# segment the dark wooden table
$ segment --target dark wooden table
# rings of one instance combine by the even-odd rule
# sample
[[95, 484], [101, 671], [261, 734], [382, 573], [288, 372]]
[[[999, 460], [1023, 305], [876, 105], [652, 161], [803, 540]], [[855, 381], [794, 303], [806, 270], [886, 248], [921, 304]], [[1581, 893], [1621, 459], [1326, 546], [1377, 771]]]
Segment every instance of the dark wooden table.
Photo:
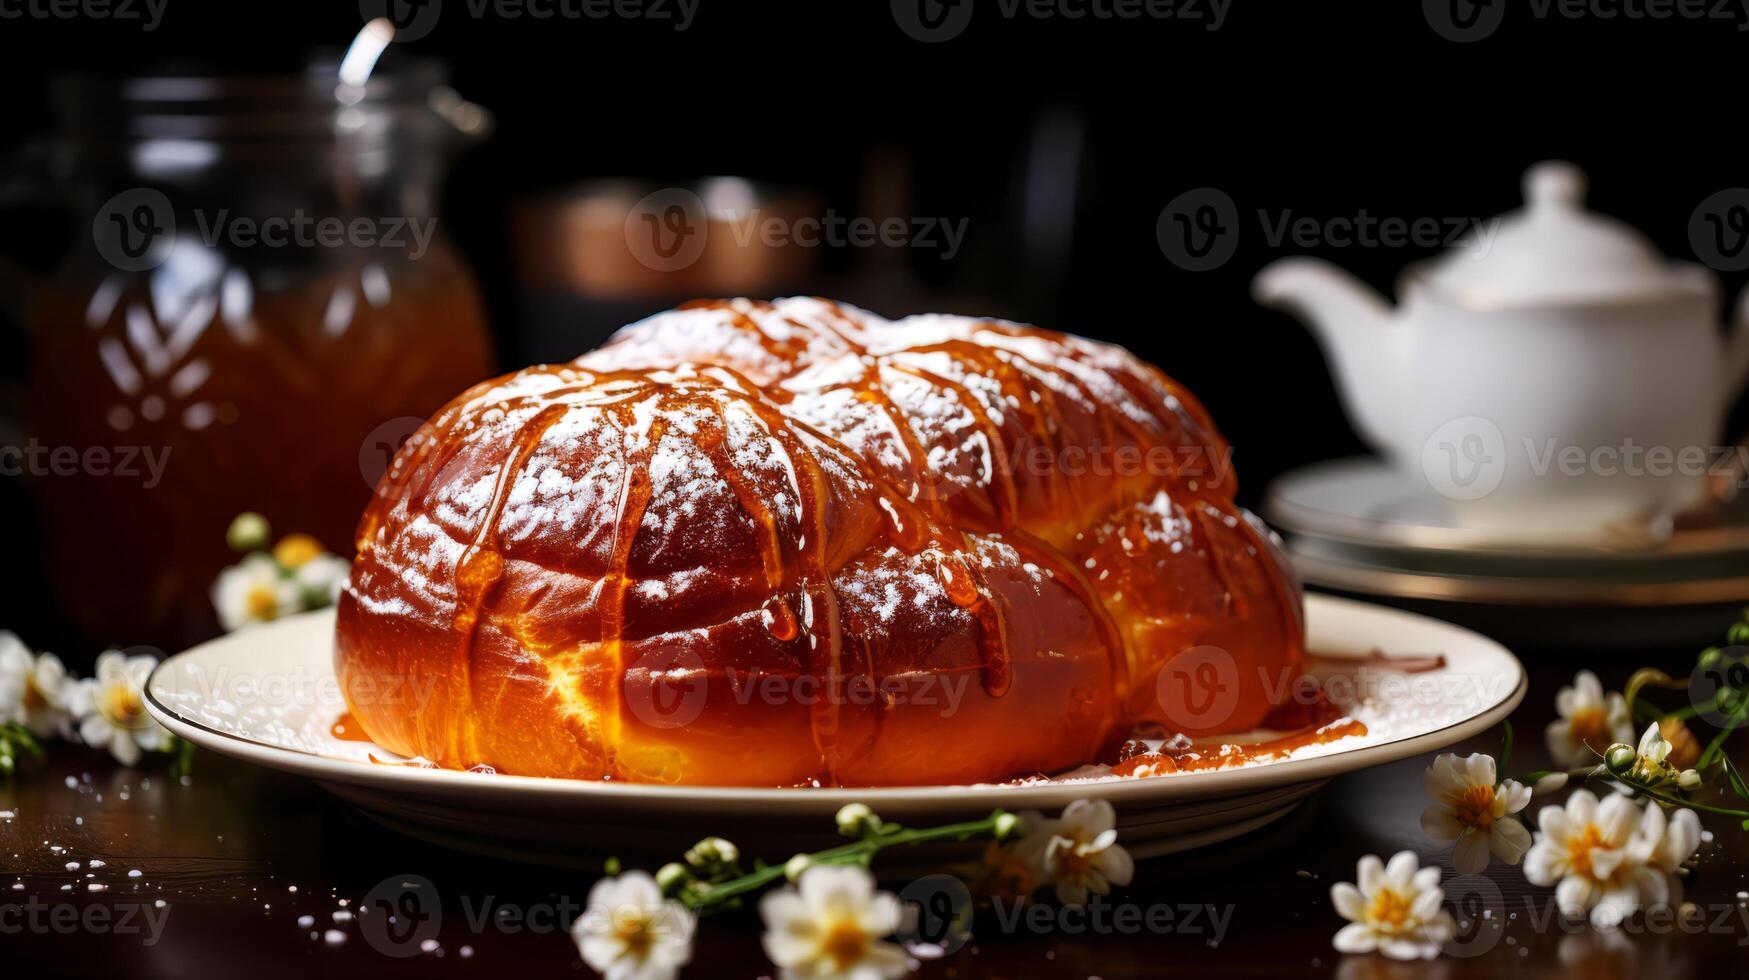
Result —
[[[202, 753], [186, 783], [155, 769], [129, 770], [90, 750], [62, 745], [0, 788], [0, 867], [0, 975], [169, 977], [388, 976], [587, 976], [563, 924], [579, 912], [592, 882], [586, 874], [470, 856], [426, 845], [377, 826], [309, 782]], [[1283, 821], [1225, 844], [1140, 864], [1135, 884], [1112, 895], [1111, 903], [1173, 907], [1172, 932], [1116, 932], [1113, 906], [1101, 920], [1065, 918], [1050, 932], [1004, 929], [990, 910], [979, 911], [970, 946], [923, 967], [925, 976], [1126, 977], [1190, 974], [1378, 977], [1555, 976], [1683, 978], [1743, 976], [1749, 950], [1749, 836], [1724, 816], [1702, 821], [1712, 833], [1686, 897], [1706, 912], [1706, 928], [1692, 935], [1670, 927], [1605, 936], [1544, 917], [1553, 892], [1529, 886], [1517, 868], [1492, 867], [1484, 885], [1463, 888], [1473, 925], [1465, 934], [1466, 955], [1413, 964], [1338, 955], [1329, 940], [1342, 924], [1327, 898], [1331, 883], [1352, 879], [1358, 856], [1409, 848], [1449, 868], [1449, 853], [1423, 839], [1417, 819], [1426, 802], [1420, 774], [1430, 758], [1417, 758], [1340, 778]], [[1694, 653], [1688, 648], [1613, 660], [1589, 650], [1521, 647], [1532, 677], [1530, 693], [1514, 719], [1521, 737], [1516, 773], [1544, 766], [1541, 730], [1551, 716], [1554, 690], [1587, 664], [1613, 686], [1645, 661], [1685, 671]], [[413, 875], [429, 879], [442, 901], [434, 949], [369, 940], [360, 921], [334, 922], [335, 911], [355, 908], [375, 887]], [[760, 950], [757, 915], [744, 911], [706, 921], [687, 976], [756, 977], [775, 972]], [[1499, 735], [1492, 733], [1455, 748], [1496, 752]]]

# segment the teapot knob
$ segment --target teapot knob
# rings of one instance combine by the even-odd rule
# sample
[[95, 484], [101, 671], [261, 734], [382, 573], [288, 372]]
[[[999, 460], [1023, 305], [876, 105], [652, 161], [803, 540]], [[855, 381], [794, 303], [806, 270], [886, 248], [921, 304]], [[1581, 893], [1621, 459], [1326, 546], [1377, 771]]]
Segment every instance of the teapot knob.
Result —
[[1531, 208], [1540, 210], [1552, 206], [1571, 210], [1582, 204], [1586, 189], [1586, 176], [1576, 165], [1563, 161], [1546, 161], [1530, 167], [1525, 174], [1523, 185], [1525, 198]]

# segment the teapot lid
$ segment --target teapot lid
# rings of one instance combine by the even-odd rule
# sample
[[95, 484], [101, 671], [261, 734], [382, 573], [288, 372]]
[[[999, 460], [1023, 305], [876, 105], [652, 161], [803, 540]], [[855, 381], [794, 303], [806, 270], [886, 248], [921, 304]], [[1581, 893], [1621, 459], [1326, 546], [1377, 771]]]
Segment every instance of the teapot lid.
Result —
[[1472, 233], [1467, 244], [1432, 261], [1422, 277], [1441, 296], [1463, 305], [1483, 308], [1643, 299], [1667, 293], [1693, 280], [1676, 272], [1641, 234], [1626, 224], [1584, 209], [1585, 174], [1571, 163], [1553, 161], [1536, 164], [1526, 172], [1523, 183], [1526, 206], [1482, 225]]

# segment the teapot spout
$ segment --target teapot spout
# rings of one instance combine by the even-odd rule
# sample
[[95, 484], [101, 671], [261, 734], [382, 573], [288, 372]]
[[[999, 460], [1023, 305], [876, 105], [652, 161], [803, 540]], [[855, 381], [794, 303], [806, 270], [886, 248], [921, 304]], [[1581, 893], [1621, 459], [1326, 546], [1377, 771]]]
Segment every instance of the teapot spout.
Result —
[[1390, 326], [1391, 310], [1379, 294], [1333, 264], [1312, 258], [1287, 258], [1269, 264], [1253, 280], [1253, 296], [1260, 304], [1289, 308], [1310, 326], [1329, 356], [1346, 411], [1362, 438], [1376, 450], [1388, 456], [1399, 443], [1399, 372], [1394, 369], [1390, 352], [1401, 342], [1402, 330]]

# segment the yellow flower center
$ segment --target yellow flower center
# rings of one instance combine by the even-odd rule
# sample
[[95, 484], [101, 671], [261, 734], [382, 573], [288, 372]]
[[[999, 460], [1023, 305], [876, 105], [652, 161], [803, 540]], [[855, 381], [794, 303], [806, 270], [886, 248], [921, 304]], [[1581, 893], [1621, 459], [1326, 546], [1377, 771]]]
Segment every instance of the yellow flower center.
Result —
[[1411, 926], [1411, 901], [1390, 888], [1380, 888], [1372, 897], [1367, 908], [1367, 918], [1375, 929], [1391, 933], [1401, 933]]
[[1494, 787], [1489, 786], [1472, 786], [1450, 796], [1450, 803], [1457, 821], [1463, 825], [1484, 832], [1489, 832], [1494, 821], [1493, 806], [1495, 799]]
[[273, 585], [262, 584], [250, 587], [245, 596], [245, 607], [249, 618], [257, 620], [270, 620], [276, 617], [278, 610], [278, 600], [277, 591]]
[[621, 915], [615, 917], [615, 929], [617, 937], [624, 945], [628, 955], [641, 959], [645, 957], [653, 941], [649, 920], [641, 915]]
[[1600, 708], [1584, 708], [1575, 712], [1569, 720], [1571, 737], [1576, 741], [1600, 752], [1606, 750], [1612, 742], [1608, 730], [1606, 711]]
[[1592, 851], [1606, 845], [1600, 830], [1594, 823], [1587, 823], [1579, 832], [1568, 837], [1566, 844], [1569, 864], [1577, 874], [1587, 878], [1595, 878], [1591, 857]]
[[103, 714], [114, 724], [125, 729], [137, 729], [144, 726], [145, 716], [142, 702], [138, 694], [130, 685], [123, 683], [113, 683], [105, 686], [102, 695]]
[[324, 548], [316, 539], [307, 534], [295, 533], [286, 536], [277, 543], [273, 550], [273, 557], [281, 566], [289, 570], [295, 570], [321, 554]]
[[25, 683], [23, 695], [23, 707], [28, 711], [35, 711], [46, 707], [48, 702], [46, 697], [37, 685], [34, 677], [29, 677]]
[[827, 929], [820, 945], [821, 951], [832, 960], [840, 971], [860, 962], [866, 957], [870, 946], [870, 938], [856, 921], [842, 918], [833, 921]]

